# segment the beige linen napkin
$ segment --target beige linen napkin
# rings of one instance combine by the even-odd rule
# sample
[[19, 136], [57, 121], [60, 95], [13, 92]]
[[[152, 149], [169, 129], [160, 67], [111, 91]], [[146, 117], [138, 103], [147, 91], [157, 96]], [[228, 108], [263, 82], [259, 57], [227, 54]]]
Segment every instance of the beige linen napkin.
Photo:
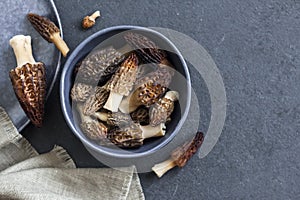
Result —
[[122, 200], [132, 199], [134, 200], [145, 199], [142, 190], [138, 175], [134, 166], [119, 170], [107, 168], [90, 169], [90, 168], [78, 169], [66, 151], [62, 147], [56, 146], [53, 150], [48, 153], [39, 155], [33, 147], [29, 144], [27, 140], [20, 135], [9, 118], [4, 109], [0, 107], [0, 199], [52, 199], [58, 200], [77, 199], [88, 199]]

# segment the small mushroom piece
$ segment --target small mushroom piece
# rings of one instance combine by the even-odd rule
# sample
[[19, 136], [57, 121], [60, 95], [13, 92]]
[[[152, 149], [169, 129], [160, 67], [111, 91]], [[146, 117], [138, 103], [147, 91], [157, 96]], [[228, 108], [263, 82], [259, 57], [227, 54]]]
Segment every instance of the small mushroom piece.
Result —
[[33, 13], [29, 13], [28, 15], [27, 13], [27, 18], [36, 30], [44, 39], [50, 43], [54, 43], [59, 50], [64, 55], [62, 56], [66, 57], [68, 52], [69, 52], [69, 49], [67, 45], [60, 35], [60, 30], [51, 20], [47, 18]]
[[76, 102], [85, 102], [88, 98], [92, 92], [93, 88], [91, 85], [89, 85], [82, 83], [75, 83], [72, 88], [71, 91], [71, 99]]
[[107, 89], [110, 90], [110, 94], [107, 101], [104, 106], [104, 108], [109, 110], [113, 112], [117, 112], [121, 101], [123, 97], [124, 96], [128, 96], [133, 87], [135, 80], [136, 82], [136, 77], [138, 66], [138, 59], [137, 57], [133, 52], [121, 65], [120, 67], [108, 82]]
[[108, 129], [104, 124], [95, 119], [90, 116], [84, 115], [83, 112], [83, 106], [79, 104], [77, 106], [77, 110], [80, 116], [81, 120], [81, 122], [80, 126], [82, 130], [90, 139], [95, 140], [101, 140], [105, 139], [107, 135]]
[[168, 171], [172, 168], [176, 166], [177, 166], [182, 168], [187, 162], [197, 151], [201, 146], [203, 142], [204, 138], [204, 136], [202, 132], [197, 132], [195, 136], [192, 141], [184, 143], [183, 145], [177, 148], [171, 153], [171, 157], [167, 160], [161, 163], [157, 164], [152, 167], [152, 169], [156, 174], [159, 178], [161, 177]]
[[16, 35], [9, 41], [11, 46], [13, 49], [17, 62], [17, 67], [9, 71], [9, 75], [13, 86], [14, 91], [19, 102], [24, 111], [30, 120], [35, 126], [40, 127], [42, 126], [42, 124], [44, 113], [44, 107], [46, 92], [46, 81], [45, 68], [43, 62], [36, 62], [32, 55], [31, 38], [30, 36]]
[[120, 147], [125, 148], [129, 148], [138, 147], [142, 145], [143, 145], [144, 138], [145, 139], [153, 137], [157, 137], [164, 136], [165, 134], [165, 128], [166, 128], [164, 124], [160, 124], [160, 125], [155, 127], [149, 126], [142, 126], [135, 124], [130, 124], [132, 125], [122, 128], [118, 128], [109, 132], [107, 138], [114, 144]]
[[99, 50], [95, 50], [89, 54], [86, 58], [84, 58], [78, 70], [76, 78], [80, 81], [95, 85], [99, 84], [98, 83], [106, 82], [111, 75], [114, 74], [119, 67], [119, 65], [124, 59], [126, 57], [112, 47], [110, 47], [103, 49]]
[[174, 109], [174, 102], [178, 100], [179, 99], [179, 95], [177, 91], [168, 91], [163, 98], [162, 98], [151, 107], [149, 112], [150, 118], [150, 124], [151, 126], [155, 126], [161, 123], [166, 123], [166, 122], [170, 116]]
[[82, 27], [86, 29], [90, 28], [95, 25], [95, 22], [96, 18], [100, 17], [100, 11], [95, 11], [91, 16], [87, 16], [83, 18], [82, 23]]
[[83, 113], [86, 115], [90, 115], [94, 114], [97, 110], [101, 109], [107, 100], [107, 99], [109, 95], [109, 91], [106, 89], [102, 87], [99, 87], [97, 86], [94, 92], [92, 92], [85, 102], [83, 108]]
[[142, 125], [148, 125], [149, 123], [149, 109], [145, 107], [140, 107], [134, 111], [131, 113], [130, 113], [132, 120], [136, 123], [138, 123]]
[[144, 60], [145, 62], [154, 63], [161, 63], [161, 61], [165, 59], [167, 55], [166, 55], [165, 51], [161, 50], [154, 42], [147, 37], [137, 33], [129, 32], [124, 35], [124, 37], [125, 39], [130, 46], [132, 46], [139, 55], [143, 61]]
[[147, 74], [146, 76], [142, 77], [136, 81], [135, 87], [134, 91], [131, 92], [129, 96], [123, 99], [119, 107], [120, 111], [124, 113], [128, 113], [132, 112], [136, 109], [141, 105], [144, 105], [148, 107], [158, 101], [166, 91], [171, 81], [174, 74], [169, 68], [163, 67], [159, 68], [155, 71]]

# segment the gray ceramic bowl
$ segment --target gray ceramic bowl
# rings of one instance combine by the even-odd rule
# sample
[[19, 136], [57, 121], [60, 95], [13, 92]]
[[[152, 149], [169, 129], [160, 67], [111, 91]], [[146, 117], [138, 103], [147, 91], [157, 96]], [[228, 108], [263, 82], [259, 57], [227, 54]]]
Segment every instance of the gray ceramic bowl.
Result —
[[[191, 87], [189, 71], [185, 62], [182, 56], [178, 50], [170, 40], [160, 33], [154, 30], [147, 28], [135, 26], [115, 26], [100, 31], [92, 35], [83, 41], [72, 53], [66, 62], [62, 72], [60, 86], [60, 93], [62, 109], [67, 123], [73, 132], [82, 142], [88, 150], [94, 154], [99, 154], [111, 157], [128, 158], [136, 158], [152, 154], [170, 142], [179, 131], [186, 119], [189, 110], [191, 98]], [[74, 82], [74, 74], [73, 72], [76, 64], [81, 60], [96, 47], [100, 44], [107, 45], [111, 45], [108, 39], [126, 32], [127, 31], [132, 31], [140, 33], [148, 37], [156, 43], [161, 48], [167, 50], [168, 57], [169, 61], [173, 64], [176, 71], [175, 77], [173, 79], [170, 88], [179, 92], [180, 96], [180, 100], [175, 105], [174, 111], [171, 117], [172, 121], [167, 125], [166, 136], [159, 138], [147, 139], [142, 147], [134, 149], [127, 149], [111, 148], [99, 145], [95, 141], [91, 140], [79, 129], [77, 116], [73, 115], [72, 104], [70, 97], [70, 91]], [[124, 45], [125, 41], [119, 40], [116, 44]]]

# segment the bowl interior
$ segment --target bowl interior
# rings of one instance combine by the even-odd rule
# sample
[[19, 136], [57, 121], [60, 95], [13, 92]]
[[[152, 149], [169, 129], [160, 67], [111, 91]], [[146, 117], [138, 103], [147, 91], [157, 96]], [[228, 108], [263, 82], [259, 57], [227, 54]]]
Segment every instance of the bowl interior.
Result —
[[[170, 41], [160, 34], [150, 29], [143, 28], [139, 27], [124, 26], [120, 27], [115, 27], [98, 32], [85, 40], [75, 49], [66, 62], [62, 75], [61, 87], [62, 103], [64, 114], [69, 125], [73, 131], [82, 141], [85, 145], [99, 152], [106, 154], [117, 156], [135, 156], [153, 152], [165, 145], [175, 136], [181, 127], [185, 119], [188, 112], [190, 100], [190, 79], [188, 69], [182, 57], [176, 48]], [[175, 74], [169, 87], [172, 90], [178, 91], [180, 96], [179, 101], [175, 103], [175, 107], [171, 117], [172, 121], [167, 124], [166, 134], [164, 137], [156, 138], [146, 139], [141, 147], [132, 149], [128, 149], [112, 148], [99, 145], [97, 142], [90, 139], [82, 132], [79, 126], [80, 122], [78, 116], [72, 107], [72, 102], [70, 98], [70, 92], [75, 79], [73, 71], [77, 63], [87, 56], [94, 48], [104, 48], [112, 45], [116, 49], [120, 48], [126, 44], [126, 43], [122, 36], [128, 31], [131, 31], [139, 33], [146, 36], [156, 43], [159, 47], [167, 52], [168, 59], [173, 65], [175, 69]]]

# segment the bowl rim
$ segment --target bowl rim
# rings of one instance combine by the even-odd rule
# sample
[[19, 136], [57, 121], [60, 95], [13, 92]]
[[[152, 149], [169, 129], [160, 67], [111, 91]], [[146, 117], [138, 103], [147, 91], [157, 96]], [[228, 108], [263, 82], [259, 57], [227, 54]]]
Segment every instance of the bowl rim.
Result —
[[[182, 127], [188, 115], [190, 107], [191, 101], [191, 82], [189, 70], [185, 61], [182, 55], [174, 44], [165, 36], [159, 32], [153, 29], [140, 26], [130, 25], [119, 25], [106, 28], [96, 32], [85, 39], [76, 47], [70, 55], [65, 63], [61, 74], [60, 87], [59, 91], [60, 93], [60, 99], [62, 111], [65, 119], [68, 125], [71, 130], [80, 140], [84, 144], [85, 148], [89, 148], [97, 152], [107, 156], [119, 158], [137, 158], [150, 155], [154, 153], [158, 150], [162, 148], [166, 145], [175, 137]], [[64, 96], [65, 88], [65, 76], [72, 61], [86, 44], [90, 42], [97, 37], [101, 35], [111, 31], [119, 30], [121, 29], [130, 30], [139, 30], [144, 31], [155, 34], [160, 37], [169, 44], [179, 58], [182, 65], [187, 83], [186, 107], [183, 114], [180, 119], [175, 129], [169, 137], [165, 140], [159, 144], [152, 148], [143, 152], [135, 152], [127, 154], [120, 154], [112, 152], [106, 151], [98, 146], [100, 145], [92, 143], [88, 139], [84, 138], [82, 134], [78, 132], [76, 128], [71, 119], [67, 113], [67, 107], [65, 99], [70, 97]]]

